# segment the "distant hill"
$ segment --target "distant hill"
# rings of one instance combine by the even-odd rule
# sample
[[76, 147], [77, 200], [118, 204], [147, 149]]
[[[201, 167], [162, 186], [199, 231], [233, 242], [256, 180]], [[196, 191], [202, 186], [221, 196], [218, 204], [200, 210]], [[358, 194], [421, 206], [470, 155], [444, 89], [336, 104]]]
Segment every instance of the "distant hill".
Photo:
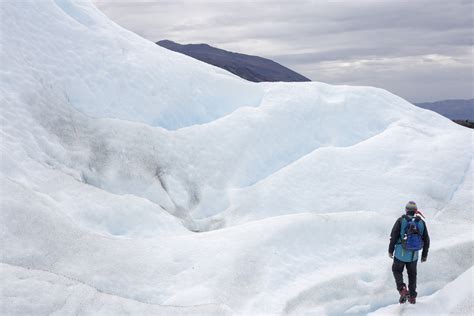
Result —
[[163, 40], [155, 43], [163, 47], [189, 56], [199, 60], [224, 69], [244, 79], [255, 82], [263, 82], [267, 81], [271, 82], [280, 81], [292, 82], [311, 81], [311, 80], [269, 59], [260, 57], [232, 52], [213, 47], [207, 44], [188, 44], [184, 45], [168, 40]]
[[414, 103], [418, 106], [427, 109], [431, 110], [440, 114], [453, 120], [463, 120], [474, 121], [474, 99], [470, 99], [466, 100], [459, 99], [457, 100], [446, 100], [434, 102], [418, 103]]

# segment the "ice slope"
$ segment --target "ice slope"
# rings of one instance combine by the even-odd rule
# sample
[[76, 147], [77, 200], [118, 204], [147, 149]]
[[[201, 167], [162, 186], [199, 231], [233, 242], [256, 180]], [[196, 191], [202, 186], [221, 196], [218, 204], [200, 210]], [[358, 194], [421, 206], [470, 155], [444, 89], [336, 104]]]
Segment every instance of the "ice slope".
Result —
[[[414, 199], [426, 212], [433, 245], [428, 262], [420, 267], [419, 295], [432, 294], [472, 267], [472, 177], [473, 133], [434, 113], [420, 109], [386, 91], [367, 87], [332, 86], [320, 83], [251, 84], [218, 69], [161, 48], [115, 25], [88, 1], [58, 1], [3, 1], [1, 9], [1, 165], [2, 313], [30, 313], [41, 305], [41, 313], [79, 314], [98, 313], [276, 313], [363, 314], [393, 303], [396, 297], [386, 252], [388, 233], [406, 201]], [[55, 291], [48, 299], [42, 291]]]
[[3, 281], [2, 288], [2, 295], [9, 298], [9, 302], [3, 306], [2, 313], [8, 315], [49, 315], [53, 314], [68, 315], [84, 314], [89, 315], [120, 315], [125, 313], [136, 315], [188, 315], [192, 313], [205, 315], [222, 314], [228, 312], [225, 308], [212, 304], [195, 305], [187, 307], [155, 304], [149, 304], [108, 294], [77, 280], [40, 270], [34, 270], [3, 264], [1, 264], [0, 274]]

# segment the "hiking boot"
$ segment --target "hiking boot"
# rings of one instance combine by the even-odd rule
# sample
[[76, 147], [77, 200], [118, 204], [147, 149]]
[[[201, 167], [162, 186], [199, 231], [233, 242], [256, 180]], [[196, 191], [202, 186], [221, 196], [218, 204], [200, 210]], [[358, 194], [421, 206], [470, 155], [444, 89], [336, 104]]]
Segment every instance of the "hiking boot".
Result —
[[404, 287], [400, 290], [399, 291], [400, 296], [399, 301], [400, 304], [404, 304], [407, 300], [409, 296], [409, 293], [407, 289], [406, 290], [406, 286], [402, 286]]
[[416, 304], [416, 296], [409, 296], [408, 299], [409, 303], [412, 304]]

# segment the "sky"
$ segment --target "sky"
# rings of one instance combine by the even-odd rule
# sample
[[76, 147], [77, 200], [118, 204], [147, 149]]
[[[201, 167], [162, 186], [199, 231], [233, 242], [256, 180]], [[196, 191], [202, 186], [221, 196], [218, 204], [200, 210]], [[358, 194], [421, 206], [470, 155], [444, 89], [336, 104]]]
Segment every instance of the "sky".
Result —
[[313, 80], [333, 84], [363, 85], [374, 86], [386, 89], [412, 102], [474, 98], [474, 0], [295, 0], [291, 1], [243, 0], [236, 1], [220, 0], [93, 0], [97, 7], [117, 23], [141, 36], [154, 42], [167, 39], [183, 44], [194, 43], [206, 43], [222, 49], [269, 58]]

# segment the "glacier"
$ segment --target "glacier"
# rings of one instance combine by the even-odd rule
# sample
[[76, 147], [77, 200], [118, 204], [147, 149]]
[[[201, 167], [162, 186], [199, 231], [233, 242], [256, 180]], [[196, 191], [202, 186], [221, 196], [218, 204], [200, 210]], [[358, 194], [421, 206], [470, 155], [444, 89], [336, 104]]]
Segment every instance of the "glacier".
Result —
[[[473, 204], [473, 132], [431, 111], [421, 109], [381, 88], [336, 86], [315, 82], [293, 83], [251, 83], [225, 71], [155, 45], [112, 22], [89, 1], [63, 0], [1, 2], [1, 215], [1, 313], [6, 315], [47, 314], [282, 314], [312, 313], [325, 315], [418, 314], [421, 308], [440, 297], [450, 297], [453, 304], [436, 305], [438, 313], [472, 312], [472, 294]], [[402, 308], [389, 306], [398, 300], [387, 254], [389, 231], [408, 200], [415, 200], [425, 214], [432, 241], [428, 262], [419, 265], [418, 286], [420, 305]], [[455, 290], [460, 298], [452, 297]]]

